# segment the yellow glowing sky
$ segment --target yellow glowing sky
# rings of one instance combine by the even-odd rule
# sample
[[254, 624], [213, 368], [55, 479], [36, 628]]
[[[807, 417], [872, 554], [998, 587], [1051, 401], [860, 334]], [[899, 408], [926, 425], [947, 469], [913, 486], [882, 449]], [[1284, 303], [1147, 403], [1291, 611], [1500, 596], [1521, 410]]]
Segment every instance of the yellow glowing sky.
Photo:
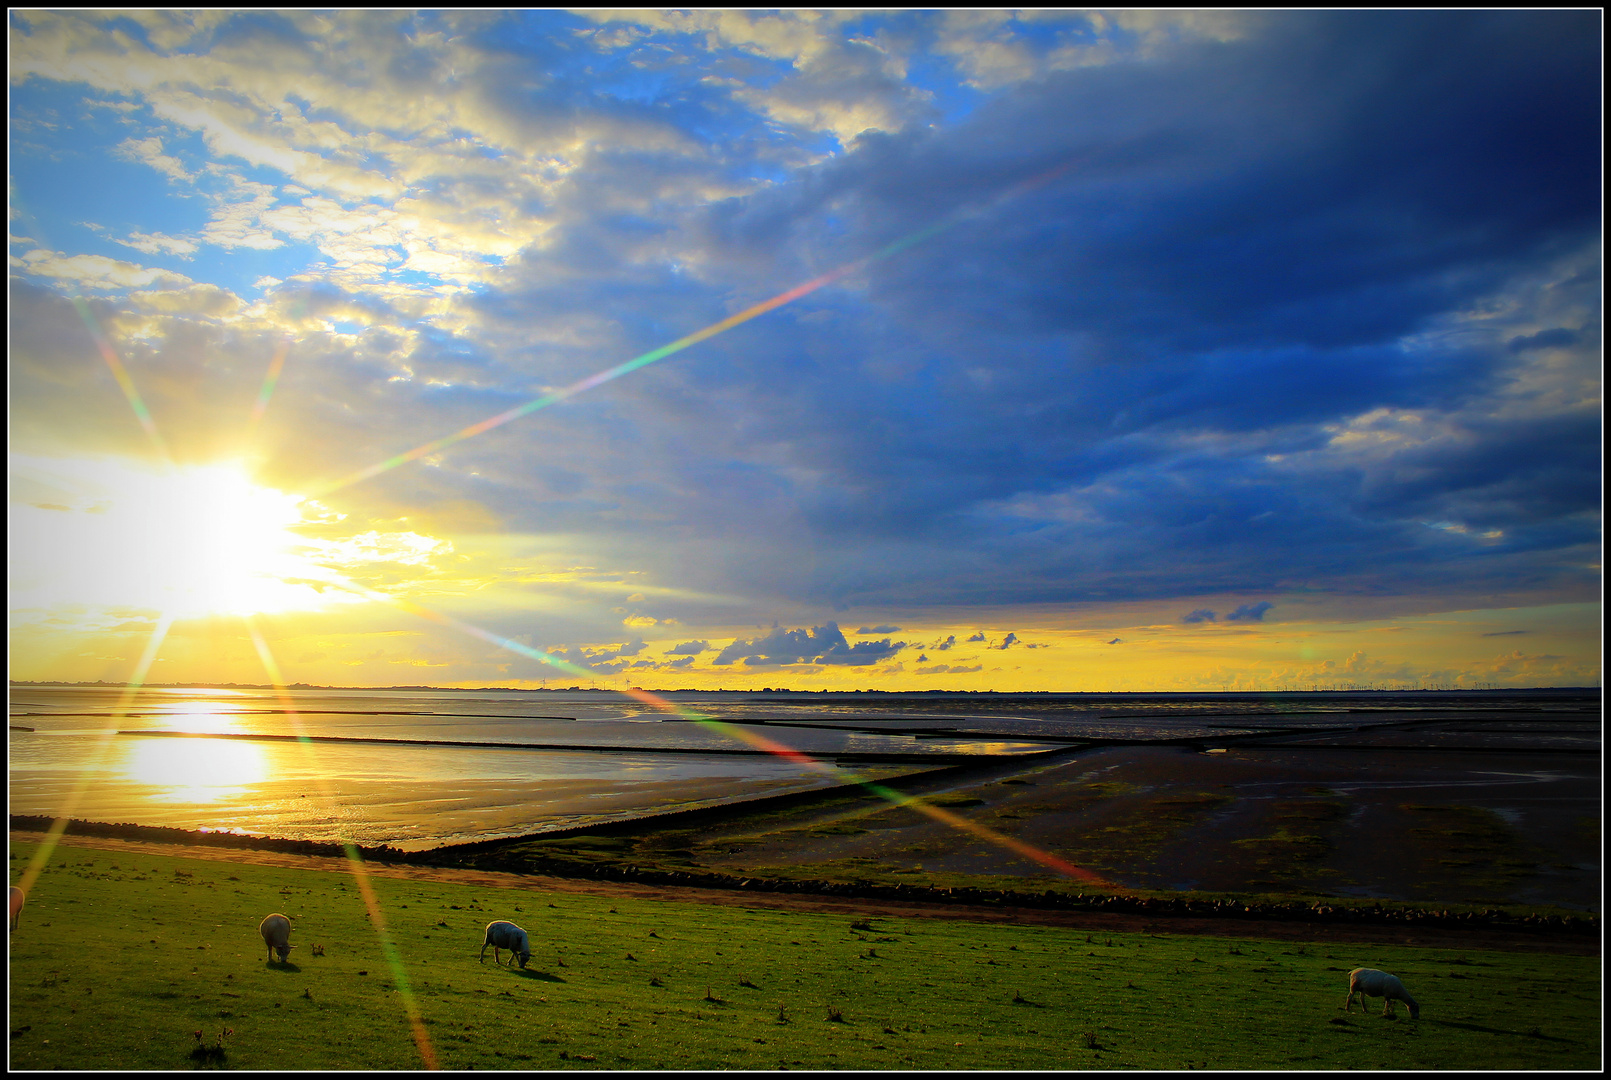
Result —
[[[1294, 615], [1314, 599], [1293, 598], [1282, 621], [1202, 620], [1183, 628], [1172, 604], [1125, 603], [1071, 609], [1023, 605], [983, 612], [842, 613], [837, 621], [848, 642], [904, 644], [874, 664], [714, 662], [724, 645], [761, 639], [769, 628], [753, 625], [688, 625], [642, 614], [657, 598], [689, 599], [635, 575], [534, 560], [535, 539], [475, 534], [450, 539], [407, 530], [342, 529], [342, 516], [317, 502], [257, 484], [240, 462], [163, 469], [126, 460], [13, 459], [13, 474], [63, 500], [14, 507], [11, 520], [13, 680], [128, 679], [164, 619], [170, 621], [146, 681], [271, 683], [251, 634], [255, 627], [284, 680], [318, 685], [569, 686], [760, 689], [1145, 690], [1264, 689], [1342, 686], [1572, 685], [1591, 681], [1594, 665], [1581, 646], [1597, 632], [1598, 608], [1588, 604], [1469, 610], [1381, 619], [1360, 602], [1350, 618]], [[553, 651], [569, 666], [549, 668], [417, 616], [407, 604], [452, 608], [462, 618], [496, 623], [514, 611], [534, 623], [601, 613], [621, 625], [621, 635]], [[1193, 601], [1201, 609], [1231, 610], [1211, 596]], [[554, 648], [539, 638], [521, 644]]]

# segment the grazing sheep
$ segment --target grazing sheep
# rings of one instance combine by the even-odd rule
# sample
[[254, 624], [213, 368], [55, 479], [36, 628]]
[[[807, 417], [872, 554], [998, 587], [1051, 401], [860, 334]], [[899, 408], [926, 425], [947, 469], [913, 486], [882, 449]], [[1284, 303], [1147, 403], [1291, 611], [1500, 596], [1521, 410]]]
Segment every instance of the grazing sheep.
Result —
[[22, 908], [25, 900], [24, 890], [17, 886], [11, 886], [9, 890], [9, 908], [10, 912], [9, 923], [10, 930], [17, 929]]
[[531, 953], [527, 932], [510, 921], [495, 921], [487, 925], [480, 956], [483, 963], [486, 946], [490, 945], [494, 948], [495, 962], [499, 962], [499, 948], [510, 950], [512, 959], [517, 959], [523, 969], [527, 966]]
[[260, 923], [259, 931], [269, 951], [268, 959], [271, 963], [277, 951], [280, 962], [285, 963], [290, 950], [297, 947], [288, 943], [291, 927], [289, 917], [276, 913], [268, 916]]
[[1345, 1012], [1350, 1011], [1355, 993], [1359, 993], [1362, 1010], [1366, 1008], [1366, 996], [1378, 996], [1384, 998], [1383, 1016], [1393, 1015], [1394, 1000], [1401, 1000], [1408, 1006], [1411, 1019], [1419, 1019], [1419, 1006], [1406, 990], [1398, 977], [1376, 969], [1360, 968], [1349, 972], [1349, 993], [1345, 1003]]

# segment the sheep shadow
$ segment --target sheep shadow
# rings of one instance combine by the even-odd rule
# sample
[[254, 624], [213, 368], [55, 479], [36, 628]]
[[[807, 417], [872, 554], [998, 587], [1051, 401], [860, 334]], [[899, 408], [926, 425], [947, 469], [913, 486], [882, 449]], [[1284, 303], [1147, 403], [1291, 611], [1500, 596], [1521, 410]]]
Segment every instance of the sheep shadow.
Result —
[[298, 973], [303, 970], [300, 966], [288, 960], [283, 961], [269, 960], [265, 960], [265, 966], [267, 969], [289, 973]]
[[1477, 1024], [1440, 1020], [1427, 1020], [1422, 1022], [1431, 1025], [1444, 1026], [1469, 1031], [1520, 1038], [1528, 1038], [1561, 1043], [1574, 1043], [1578, 1040], [1555, 1036], [1546, 1035], [1536, 1029], [1524, 1032], [1497, 1028]]
[[208, 1046], [198, 1045], [190, 1052], [189, 1057], [199, 1068], [214, 1068], [221, 1069], [226, 1066], [228, 1058], [227, 1050], [219, 1046]]
[[541, 981], [557, 983], [566, 983], [566, 979], [550, 972], [540, 971], [533, 969], [522, 969], [517, 972], [521, 977]]

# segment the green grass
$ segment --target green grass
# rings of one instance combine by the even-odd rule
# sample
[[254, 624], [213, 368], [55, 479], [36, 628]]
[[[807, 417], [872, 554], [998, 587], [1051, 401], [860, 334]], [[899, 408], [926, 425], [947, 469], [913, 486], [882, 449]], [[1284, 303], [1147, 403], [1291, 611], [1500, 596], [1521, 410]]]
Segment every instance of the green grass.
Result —
[[[1230, 937], [1098, 934], [1054, 928], [883, 917], [795, 913], [372, 877], [430, 1044], [445, 1068], [885, 1069], [1256, 1068], [1590, 1069], [1601, 1063], [1597, 958], [1390, 946], [1318, 946]], [[11, 942], [11, 1067], [90, 1069], [390, 1069], [420, 1066], [401, 994], [351, 876], [61, 846], [39, 879]], [[1398, 973], [1423, 1005], [1421, 1021], [1342, 1011], [1347, 968], [1371, 965]], [[512, 918], [530, 931], [535, 951], [526, 972], [476, 962], [483, 925], [494, 918]], [[291, 964], [268, 963], [255, 925], [272, 910], [295, 917]], [[198, 1028], [210, 1048], [226, 1026], [222, 1055], [194, 1054]], [[13, 881], [34, 848], [13, 844]]]

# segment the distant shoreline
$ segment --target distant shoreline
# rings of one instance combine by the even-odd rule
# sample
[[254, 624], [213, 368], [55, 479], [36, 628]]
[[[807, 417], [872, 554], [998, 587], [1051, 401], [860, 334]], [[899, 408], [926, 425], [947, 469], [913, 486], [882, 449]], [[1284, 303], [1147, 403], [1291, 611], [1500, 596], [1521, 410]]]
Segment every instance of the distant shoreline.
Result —
[[[655, 694], [710, 694], [763, 696], [776, 701], [780, 695], [808, 695], [814, 700], [834, 696], [864, 696], [920, 698], [947, 697], [1046, 698], [1256, 698], [1339, 695], [1484, 695], [1601, 693], [1601, 686], [1553, 686], [1549, 687], [1485, 688], [1438, 687], [1422, 688], [1345, 687], [1305, 689], [1225, 690], [1167, 690], [1103, 691], [889, 690], [867, 689], [842, 690], [746, 689], [648, 689], [633, 686], [633, 691]], [[495, 686], [473, 687], [414, 685], [370, 686], [334, 686], [297, 683], [284, 685], [200, 682], [142, 683], [135, 689], [268, 690], [363, 692], [402, 692], [564, 694], [578, 693], [623, 694], [627, 690], [603, 687], [527, 688]], [[104, 681], [10, 680], [9, 687], [46, 688], [50, 687], [126, 689], [128, 683]]]

